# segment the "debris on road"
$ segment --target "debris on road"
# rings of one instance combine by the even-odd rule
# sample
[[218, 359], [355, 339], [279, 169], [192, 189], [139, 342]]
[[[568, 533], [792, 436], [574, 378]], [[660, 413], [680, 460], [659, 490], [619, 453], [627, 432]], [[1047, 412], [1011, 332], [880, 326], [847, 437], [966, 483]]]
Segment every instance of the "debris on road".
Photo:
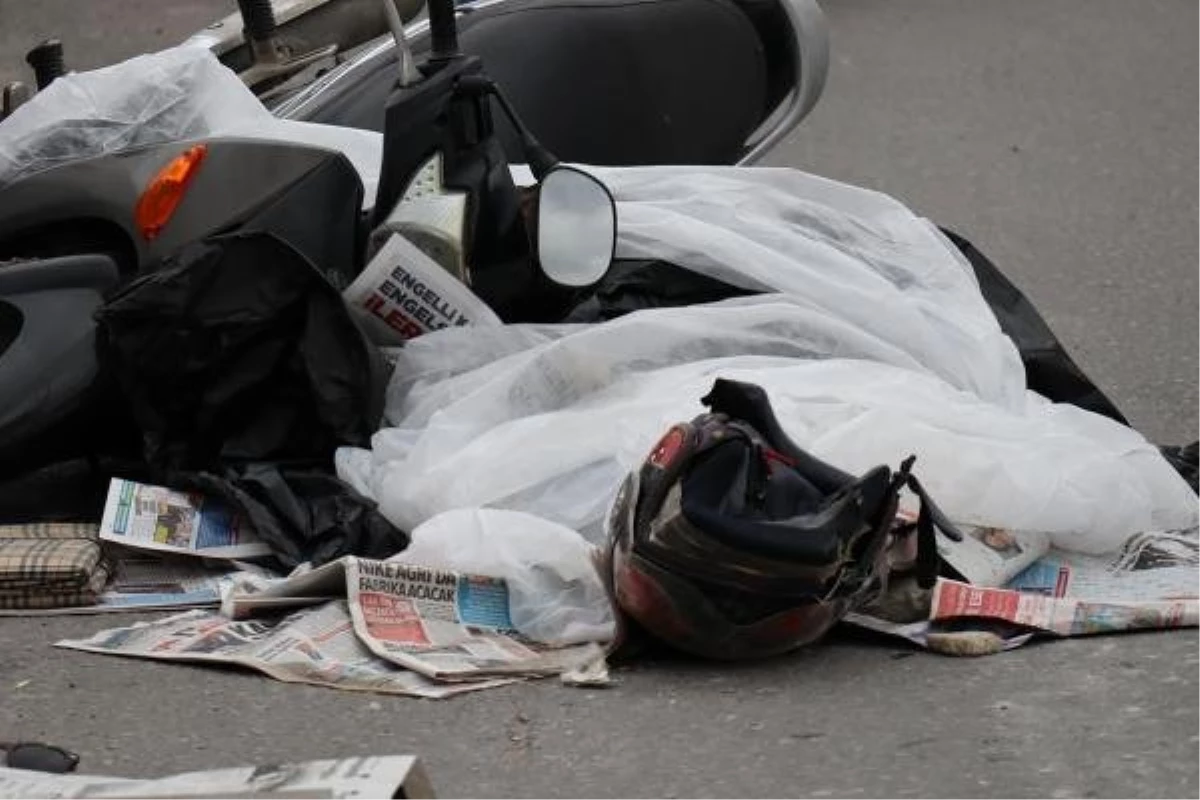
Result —
[[[62, 264], [36, 294], [52, 296], [66, 277], [106, 273], [96, 324], [67, 350], [89, 359], [97, 416], [86, 427], [120, 441], [76, 443], [74, 428], [27, 470], [85, 461], [88, 480], [110, 490], [101, 519], [47, 525], [25, 519], [0, 538], [0, 604], [17, 613], [169, 607], [191, 611], [58, 644], [76, 650], [179, 661], [238, 664], [284, 681], [434, 698], [545, 675], [582, 687], [609, 684], [605, 657], [635, 620], [652, 635], [691, 652], [723, 658], [767, 657], [814, 642], [842, 619], [943, 653], [980, 655], [1016, 647], [1034, 637], [1197, 626], [1197, 498], [1185, 479], [1195, 448], [1161, 450], [1136, 431], [1074, 364], [1032, 306], [970, 242], [937, 228], [891, 197], [792, 170], [681, 166], [593, 169], [609, 220], [565, 218], [619, 266], [551, 293], [563, 311], [518, 324], [479, 298], [489, 296], [446, 265], [471, 249], [442, 239], [441, 259], [394, 229], [371, 263], [362, 171], [324, 149], [354, 184], [346, 193], [281, 194], [235, 220], [206, 221], [194, 238], [120, 276], [109, 256]], [[255, 135], [301, 148], [317, 141], [379, 171], [384, 137], [277, 121], [208, 53], [173, 51], [88, 74], [62, 77], [0, 124], [1, 190], [86, 156], [100, 164], [135, 145], [189, 145], [146, 190], [146, 209], [172, 216], [192, 174], [221, 135]], [[171, 560], [141, 569], [122, 545], [192, 558], [262, 559], [184, 573]], [[52, 486], [31, 499], [40, 519], [78, 515]], [[509, 265], [528, 266], [546, 254], [502, 249], [532, 243], [525, 229], [495, 245]], [[509, 213], [541, 215], [547, 204], [527, 186]], [[12, 442], [45, 417], [0, 420]], [[24, 348], [24, 312], [1, 318]], [[155, 240], [166, 222], [149, 213], [141, 244]], [[31, 294], [25, 273], [0, 298]], [[503, 169], [496, 180], [528, 182], [524, 169]], [[497, 297], [523, 283], [492, 278]]]
[[111, 564], [105, 557], [97, 536], [97, 526], [93, 524], [48, 523], [0, 526], [0, 610], [19, 610], [79, 606], [93, 604], [108, 582]]
[[370, 756], [341, 759], [216, 769], [185, 773], [154, 779], [133, 779], [94, 775], [60, 774], [0, 766], [0, 798], [46, 797], [77, 798], [216, 798], [235, 797], [288, 798], [297, 797], [330, 798], [379, 797], [435, 798], [432, 785], [420, 760], [411, 756]]

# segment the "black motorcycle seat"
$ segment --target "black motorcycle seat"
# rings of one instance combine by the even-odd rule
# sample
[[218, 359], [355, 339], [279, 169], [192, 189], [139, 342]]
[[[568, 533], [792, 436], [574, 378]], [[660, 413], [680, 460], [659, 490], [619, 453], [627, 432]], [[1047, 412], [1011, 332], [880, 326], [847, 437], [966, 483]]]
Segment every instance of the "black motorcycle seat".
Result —
[[[515, 0], [480, 8], [465, 7], [458, 26], [461, 51], [482, 57], [485, 71], [494, 78], [538, 139], [562, 160], [602, 165], [725, 164], [737, 160], [744, 142], [768, 114], [768, 70], [763, 44], [750, 17], [730, 0]], [[302, 116], [311, 121], [382, 131], [386, 98], [394, 82], [394, 60], [387, 58], [349, 88], [318, 103]], [[495, 114], [499, 134], [511, 161], [524, 162], [518, 141], [507, 120]], [[430, 43], [425, 39], [413, 42], [419, 60]]]
[[[525, 122], [545, 146], [565, 160], [603, 165], [729, 163], [766, 112], [766, 68], [761, 44], [750, 20], [727, 0], [531, 0], [516, 8], [499, 7], [496, 13], [468, 15], [459, 34], [464, 51], [481, 56], [487, 70], [513, 102]], [[510, 153], [516, 143], [515, 135], [504, 125], [500, 135]]]

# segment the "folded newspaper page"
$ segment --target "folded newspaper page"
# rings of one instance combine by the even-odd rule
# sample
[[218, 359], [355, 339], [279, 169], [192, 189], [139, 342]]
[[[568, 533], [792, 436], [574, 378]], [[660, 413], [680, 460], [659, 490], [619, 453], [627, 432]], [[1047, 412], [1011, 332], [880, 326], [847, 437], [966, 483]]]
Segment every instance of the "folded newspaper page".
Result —
[[1056, 597], [1004, 589], [976, 587], [941, 578], [934, 589], [931, 612], [931, 619], [943, 620], [973, 617], [1007, 621], [1058, 636], [1075, 636], [1136, 630], [1196, 627], [1200, 621], [1197, 598], [1128, 601], [1088, 600], [1069, 596]]
[[114, 478], [110, 484], [99, 533], [101, 539], [134, 548], [213, 558], [236, 559], [269, 555], [271, 551], [267, 545], [256, 538], [248, 525], [240, 517], [218, 503], [197, 494], [177, 491], [118, 478]]
[[1104, 556], [1090, 556], [1053, 550], [1014, 577], [1004, 589], [973, 586], [941, 579], [933, 591], [930, 620], [974, 618], [1006, 621], [1058, 636], [1075, 636], [1133, 630], [1194, 627], [1200, 624], [1200, 534], [1196, 529], [1141, 533], [1129, 538], [1117, 552]]
[[327, 563], [317, 568], [302, 565], [286, 577], [273, 579], [249, 575], [241, 577], [223, 597], [222, 610], [225, 615], [234, 619], [245, 619], [253, 616], [322, 604], [328, 601], [347, 598], [345, 563], [348, 557]]
[[380, 345], [399, 345], [404, 341], [434, 330], [463, 325], [500, 325], [501, 321], [489, 306], [453, 275], [401, 235], [393, 234], [355, 280], [342, 294], [362, 322], [373, 340]]
[[177, 610], [219, 606], [223, 593], [241, 578], [265, 573], [254, 566], [237, 562], [209, 562], [197, 559], [162, 557], [130, 551], [130, 555], [122, 555], [115, 563], [115, 574], [93, 605], [46, 609], [20, 610], [0, 610], [0, 616], [53, 616], [69, 614], [81, 615], [125, 611]]
[[378, 656], [439, 681], [475, 681], [487, 676], [538, 676], [572, 672], [597, 659], [602, 651], [598, 645], [586, 644], [560, 648], [545, 646], [520, 635], [510, 620], [508, 587], [503, 579], [430, 569], [416, 565], [367, 559], [350, 556], [248, 593], [234, 592], [223, 605], [226, 613], [237, 619], [262, 611], [325, 601], [333, 597], [346, 597], [356, 631], [363, 644]]
[[358, 639], [345, 601], [333, 601], [275, 618], [235, 621], [213, 611], [193, 610], [161, 620], [103, 631], [86, 639], [59, 641], [55, 646], [84, 651], [183, 662], [203, 662], [236, 665], [261, 672], [277, 680], [336, 688], [438, 699], [471, 690], [501, 685], [509, 681], [498, 678], [444, 685], [375, 655]]
[[601, 649], [594, 643], [558, 648], [545, 647], [520, 635], [510, 620], [508, 586], [502, 579], [435, 570], [409, 564], [352, 558], [347, 561], [346, 578], [350, 611], [361, 639], [375, 654], [441, 681], [474, 680], [487, 675], [552, 675], [574, 670], [597, 657]]
[[1049, 536], [1033, 532], [1015, 532], [1000, 528], [963, 525], [959, 528], [964, 535], [961, 541], [954, 541], [939, 531], [937, 535], [939, 556], [966, 582], [974, 585], [994, 587], [1002, 586], [1047, 553], [1049, 549]]
[[1200, 591], [1200, 538], [1195, 529], [1188, 531], [1147, 532], [1133, 536], [1113, 555], [1090, 556], [1053, 550], [1008, 582], [1005, 588], [1055, 597], [1067, 596], [1108, 601], [1133, 602], [1196, 598]]
[[435, 794], [419, 759], [409, 756], [372, 756], [366, 757], [241, 767], [184, 773], [157, 779], [138, 779], [72, 774], [53, 774], [0, 767], [0, 798], [209, 798], [249, 797], [264, 798], [433, 798]]
[[[957, 577], [970, 584], [997, 587], [1002, 586], [1047, 553], [1050, 547], [1048, 536], [1043, 533], [970, 525], [959, 522], [955, 524], [964, 537], [959, 542], [936, 530], [936, 536], [938, 555]], [[917, 509], [905, 506], [897, 512], [896, 526], [915, 525], [918, 517]], [[915, 537], [911, 545], [915, 548]], [[910, 555], [915, 558], [915, 550]]]

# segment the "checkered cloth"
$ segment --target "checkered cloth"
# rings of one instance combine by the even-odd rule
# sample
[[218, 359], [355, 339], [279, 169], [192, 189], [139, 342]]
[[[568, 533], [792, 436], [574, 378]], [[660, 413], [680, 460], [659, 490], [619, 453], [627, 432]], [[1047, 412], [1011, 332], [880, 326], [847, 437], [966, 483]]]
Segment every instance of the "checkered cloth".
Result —
[[42, 609], [93, 604], [109, 579], [111, 566], [103, 553], [98, 537], [98, 526], [92, 523], [38, 523], [21, 525], [0, 526], [0, 609]]

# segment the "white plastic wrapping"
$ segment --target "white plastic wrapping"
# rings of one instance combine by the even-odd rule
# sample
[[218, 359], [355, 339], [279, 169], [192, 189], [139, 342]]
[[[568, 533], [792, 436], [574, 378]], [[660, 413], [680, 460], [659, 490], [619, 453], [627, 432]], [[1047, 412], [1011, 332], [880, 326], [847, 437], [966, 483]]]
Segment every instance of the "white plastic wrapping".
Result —
[[512, 511], [483, 509], [450, 511], [431, 518], [412, 531], [412, 543], [403, 552], [388, 560], [502, 578], [508, 583], [510, 619], [519, 632], [537, 641], [556, 646], [609, 640], [614, 636], [615, 622], [605, 590], [593, 562], [593, 548], [570, 529], [529, 514]]
[[757, 382], [766, 388], [788, 433], [812, 453], [852, 473], [917, 454], [917, 472], [944, 510], [962, 522], [1045, 531], [1063, 548], [1105, 552], [1137, 530], [1195, 525], [1196, 498], [1152, 446], [1134, 431], [1074, 407], [1049, 403], [1026, 389], [1019, 356], [987, 307], [968, 265], [931, 224], [884, 196], [784, 169], [668, 168], [596, 169], [618, 199], [619, 257], [656, 257], [744, 286], [779, 292], [697, 307], [643, 311], [600, 325], [449, 329], [415, 339], [400, 353], [386, 413], [393, 426], [376, 434], [372, 452], [340, 452], [339, 473], [378, 499], [386, 516], [409, 529], [443, 511], [484, 506], [526, 511], [566, 525], [596, 543], [603, 538], [603, 517], [619, 483], [670, 423], [700, 414], [699, 400], [717, 376]]
[[0, 185], [65, 162], [124, 151], [135, 147], [216, 136], [237, 136], [293, 142], [342, 151], [363, 178], [368, 202], [373, 200], [380, 167], [381, 137], [376, 133], [323, 125], [276, 119], [243, 83], [207, 49], [195, 46], [179, 46], [95, 70], [60, 77], [0, 124]]

